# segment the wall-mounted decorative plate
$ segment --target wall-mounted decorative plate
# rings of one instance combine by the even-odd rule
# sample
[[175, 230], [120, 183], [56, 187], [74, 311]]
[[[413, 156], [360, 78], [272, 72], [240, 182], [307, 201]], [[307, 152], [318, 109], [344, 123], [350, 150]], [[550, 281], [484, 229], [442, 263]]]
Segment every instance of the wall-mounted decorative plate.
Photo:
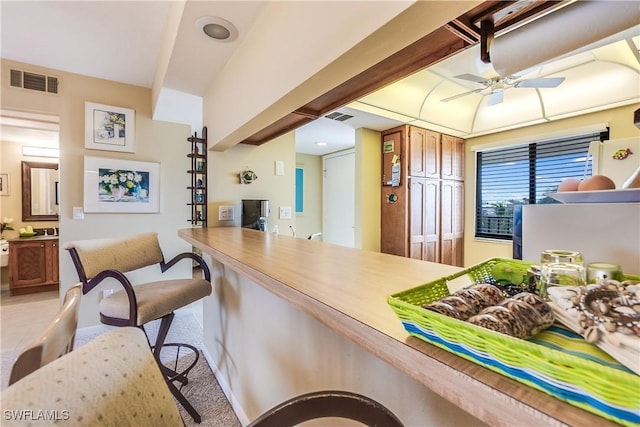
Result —
[[247, 169], [239, 174], [240, 182], [242, 184], [249, 184], [257, 180], [258, 178], [257, 174], [256, 174], [252, 171]]

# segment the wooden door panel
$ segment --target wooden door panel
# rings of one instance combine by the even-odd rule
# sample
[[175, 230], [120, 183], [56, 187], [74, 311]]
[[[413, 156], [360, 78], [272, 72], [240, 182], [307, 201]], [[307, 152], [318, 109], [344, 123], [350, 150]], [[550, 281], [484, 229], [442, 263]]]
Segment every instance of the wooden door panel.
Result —
[[10, 281], [12, 287], [27, 286], [41, 284], [46, 282], [46, 266], [45, 247], [44, 242], [39, 242], [22, 242], [10, 245]]
[[439, 262], [440, 256], [440, 185], [438, 180], [427, 179], [425, 182], [424, 210], [425, 220], [425, 260], [435, 262]]
[[454, 265], [454, 247], [455, 243], [453, 239], [442, 237], [441, 242], [441, 252], [440, 250], [441, 257], [440, 262], [443, 264]]
[[447, 180], [443, 180], [441, 186], [441, 263], [459, 266], [463, 266], [463, 259], [464, 215], [464, 185], [461, 181]]
[[46, 258], [47, 271], [46, 278], [47, 283], [54, 284], [59, 284], [59, 253], [58, 240], [53, 241], [48, 241], [46, 247], [47, 251]]
[[463, 267], [464, 265], [464, 183], [460, 181], [455, 181], [454, 185], [453, 214], [453, 240], [454, 244], [453, 253], [453, 260], [452, 265]]
[[441, 177], [445, 179], [464, 180], [464, 140], [447, 135], [442, 135], [441, 150]]
[[410, 240], [409, 257], [416, 259], [424, 260], [425, 240], [425, 180], [418, 178], [409, 178], [409, 216], [408, 220], [409, 224], [409, 236]]
[[407, 244], [408, 246], [407, 223], [406, 217], [407, 215], [407, 198], [404, 193], [404, 187], [396, 187], [382, 186], [381, 214], [381, 252], [395, 255], [404, 256], [408, 255]]
[[410, 127], [409, 130], [408, 157], [408, 172], [409, 176], [420, 177], [426, 177], [425, 162], [426, 138], [426, 131], [423, 129], [415, 127]]
[[425, 130], [425, 148], [424, 152], [425, 172], [425, 177], [430, 178], [440, 178], [441, 170], [441, 134], [431, 131]]

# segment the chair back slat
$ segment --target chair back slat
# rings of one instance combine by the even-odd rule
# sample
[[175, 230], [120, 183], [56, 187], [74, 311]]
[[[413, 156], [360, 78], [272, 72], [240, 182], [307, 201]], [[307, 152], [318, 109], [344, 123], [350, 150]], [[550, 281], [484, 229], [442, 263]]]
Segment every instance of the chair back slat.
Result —
[[81, 283], [70, 288], [65, 295], [63, 303], [55, 318], [37, 340], [27, 347], [18, 357], [12, 368], [9, 381], [9, 386], [22, 378], [63, 355], [73, 350], [75, 335], [77, 327], [80, 301], [82, 294]]
[[114, 269], [124, 272], [128, 272], [159, 263], [163, 260], [163, 256], [156, 233], [147, 233], [125, 238], [117, 238], [85, 240], [70, 242], [65, 245], [65, 250], [75, 249], [87, 280], [90, 280], [103, 270]]

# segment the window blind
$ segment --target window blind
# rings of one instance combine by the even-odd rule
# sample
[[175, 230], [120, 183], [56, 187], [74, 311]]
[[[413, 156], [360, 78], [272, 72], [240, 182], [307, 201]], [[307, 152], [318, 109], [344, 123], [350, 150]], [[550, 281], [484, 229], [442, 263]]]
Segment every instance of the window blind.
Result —
[[528, 144], [476, 152], [476, 223], [475, 236], [480, 237], [511, 240], [513, 232], [513, 205], [552, 203], [558, 203], [545, 194], [555, 192], [562, 179], [571, 177], [580, 178], [592, 175], [592, 165], [589, 160], [588, 151], [591, 141], [608, 139], [608, 128], [606, 132], [593, 132], [556, 139], [532, 142]]

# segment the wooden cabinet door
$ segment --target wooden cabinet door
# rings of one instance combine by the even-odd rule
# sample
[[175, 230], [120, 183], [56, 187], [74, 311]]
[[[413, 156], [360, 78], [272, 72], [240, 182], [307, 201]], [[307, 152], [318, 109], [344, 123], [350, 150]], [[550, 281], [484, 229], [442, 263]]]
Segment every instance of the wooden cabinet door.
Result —
[[416, 259], [423, 260], [425, 255], [425, 238], [426, 234], [425, 211], [425, 191], [426, 180], [422, 178], [415, 178], [413, 177], [408, 179], [409, 191], [409, 213], [408, 217], [409, 227], [409, 257]]
[[423, 259], [426, 261], [439, 262], [441, 257], [440, 228], [441, 215], [440, 214], [440, 205], [441, 201], [440, 186], [439, 180], [427, 179], [425, 186], [425, 243], [425, 255]]
[[11, 288], [27, 287], [42, 284], [46, 282], [46, 256], [45, 241], [32, 241], [28, 242], [11, 242], [9, 246], [10, 253], [9, 257], [10, 261], [9, 275], [10, 285]]
[[408, 175], [414, 177], [426, 177], [425, 153], [426, 149], [426, 130], [415, 127], [409, 127], [408, 159]]
[[442, 135], [441, 150], [441, 175], [442, 179], [464, 180], [464, 141], [463, 139], [447, 135]]
[[59, 253], [58, 240], [46, 241], [46, 284], [59, 284]]
[[382, 186], [381, 214], [381, 252], [405, 257], [408, 256], [407, 215], [407, 201], [406, 190], [404, 186], [399, 187]]
[[424, 154], [425, 170], [426, 171], [425, 176], [428, 178], [440, 178], [441, 170], [441, 135], [436, 132], [425, 130], [425, 150]]
[[440, 172], [440, 134], [420, 128], [411, 126], [409, 129], [408, 168], [408, 176], [432, 178], [439, 178]]
[[440, 263], [458, 266], [463, 266], [464, 240], [464, 185], [462, 182], [453, 180], [443, 180], [441, 184], [441, 253]]
[[439, 185], [437, 180], [417, 178], [410, 178], [409, 183], [409, 253], [410, 258], [438, 262], [440, 249], [439, 238], [439, 212], [438, 208], [439, 200]]

